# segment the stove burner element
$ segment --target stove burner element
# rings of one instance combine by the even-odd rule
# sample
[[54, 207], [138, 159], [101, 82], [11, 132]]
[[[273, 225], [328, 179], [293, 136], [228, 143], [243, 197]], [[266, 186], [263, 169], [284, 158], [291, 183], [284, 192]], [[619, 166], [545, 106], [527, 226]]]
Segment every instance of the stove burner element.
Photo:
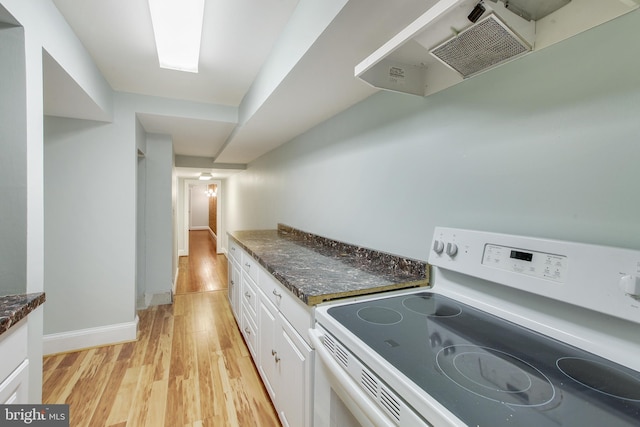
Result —
[[511, 406], [520, 407], [528, 407], [541, 406], [549, 403], [555, 398], [555, 389], [548, 378], [539, 370], [523, 360], [504, 352], [494, 349], [472, 345], [453, 345], [441, 349], [436, 356], [436, 363], [445, 376], [462, 388], [480, 397]]
[[402, 302], [403, 306], [409, 310], [418, 314], [429, 316], [442, 317], [452, 317], [457, 316], [462, 313], [462, 309], [458, 305], [449, 304], [438, 301], [430, 294], [426, 295], [418, 295], [405, 298]]
[[358, 317], [366, 322], [383, 325], [391, 325], [399, 323], [403, 318], [402, 314], [394, 310], [383, 307], [373, 306], [360, 308], [357, 312]]
[[597, 392], [613, 397], [630, 401], [640, 402], [640, 379], [615, 368], [599, 362], [581, 358], [573, 357], [564, 357], [556, 360], [556, 365], [561, 372], [576, 382]]

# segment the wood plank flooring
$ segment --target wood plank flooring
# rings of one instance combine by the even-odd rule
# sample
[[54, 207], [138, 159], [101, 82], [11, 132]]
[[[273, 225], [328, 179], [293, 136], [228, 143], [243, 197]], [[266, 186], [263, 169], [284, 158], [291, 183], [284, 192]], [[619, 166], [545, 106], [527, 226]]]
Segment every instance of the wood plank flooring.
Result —
[[225, 256], [221, 254], [216, 254], [216, 247], [210, 236], [208, 231], [200, 230], [189, 232], [189, 257], [180, 257], [179, 264], [179, 275], [176, 288], [176, 293], [180, 294], [192, 292], [200, 292], [227, 289], [227, 260]]
[[[193, 426], [281, 426], [234, 320], [226, 295], [226, 258], [215, 254], [201, 236], [204, 232], [190, 232], [190, 260], [181, 257], [177, 291], [173, 305], [156, 306], [139, 312], [140, 321], [137, 341], [45, 357], [43, 369], [43, 403], [66, 403], [70, 405], [70, 425], [74, 427], [89, 426], [129, 427], [146, 426], [160, 427]], [[208, 261], [202, 251], [209, 251]]]

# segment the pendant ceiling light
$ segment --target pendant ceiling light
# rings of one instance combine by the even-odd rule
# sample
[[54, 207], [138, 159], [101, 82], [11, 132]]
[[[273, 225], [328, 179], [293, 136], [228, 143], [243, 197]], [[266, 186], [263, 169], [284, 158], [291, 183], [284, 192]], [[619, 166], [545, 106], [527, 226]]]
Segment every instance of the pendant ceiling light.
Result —
[[205, 192], [206, 195], [210, 198], [216, 197], [217, 195], [217, 191], [212, 188], [208, 188]]

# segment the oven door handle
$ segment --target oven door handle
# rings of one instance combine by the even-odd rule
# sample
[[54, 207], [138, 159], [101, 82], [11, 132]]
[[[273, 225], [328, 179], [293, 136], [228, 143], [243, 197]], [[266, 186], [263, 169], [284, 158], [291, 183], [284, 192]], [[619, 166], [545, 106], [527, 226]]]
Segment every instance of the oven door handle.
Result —
[[357, 384], [342, 367], [338, 364], [330, 353], [325, 347], [323, 343], [324, 335], [316, 329], [309, 329], [309, 337], [312, 344], [321, 360], [338, 384], [358, 407], [359, 411], [367, 417], [369, 422], [375, 426], [387, 426], [391, 427], [396, 425], [384, 414], [373, 400], [361, 390]]

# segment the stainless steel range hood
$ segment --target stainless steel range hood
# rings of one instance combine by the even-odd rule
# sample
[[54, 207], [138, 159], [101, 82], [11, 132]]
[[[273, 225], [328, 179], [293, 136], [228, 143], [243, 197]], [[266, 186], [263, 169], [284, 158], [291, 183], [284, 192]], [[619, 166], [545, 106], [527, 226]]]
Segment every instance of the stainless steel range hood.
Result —
[[433, 5], [430, 9], [355, 67], [355, 75], [372, 86], [384, 89], [424, 96], [437, 92], [506, 62], [546, 47], [638, 8], [639, 0], [487, 0], [432, 0]]

